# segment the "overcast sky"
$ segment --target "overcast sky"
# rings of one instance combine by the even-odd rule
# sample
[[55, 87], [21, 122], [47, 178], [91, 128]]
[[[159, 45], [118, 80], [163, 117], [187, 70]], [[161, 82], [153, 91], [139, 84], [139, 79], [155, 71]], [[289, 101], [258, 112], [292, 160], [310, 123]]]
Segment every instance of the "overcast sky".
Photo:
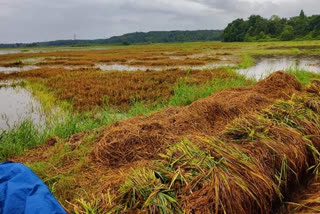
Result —
[[236, 18], [246, 18], [252, 14], [258, 14], [269, 18], [271, 15], [276, 14], [282, 17], [288, 17], [298, 15], [302, 8], [307, 15], [316, 14], [320, 14], [320, 0], [0, 0], [0, 43], [28, 42], [53, 40], [62, 39], [72, 39], [75, 33], [78, 39], [90, 39], [105, 38], [130, 32], [142, 31], [165, 30], [185, 30], [208, 29], [222, 29], [230, 22]]

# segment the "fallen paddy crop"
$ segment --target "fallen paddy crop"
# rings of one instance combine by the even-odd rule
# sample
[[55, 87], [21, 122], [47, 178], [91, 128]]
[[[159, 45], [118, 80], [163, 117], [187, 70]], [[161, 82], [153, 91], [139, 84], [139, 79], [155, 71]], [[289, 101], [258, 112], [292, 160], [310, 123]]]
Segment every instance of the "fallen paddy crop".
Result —
[[[105, 130], [104, 135], [96, 145], [95, 156], [100, 160], [107, 165], [117, 165], [126, 162], [131, 162], [145, 158], [148, 159], [156, 155], [155, 151], [168, 143], [172, 143], [180, 140], [187, 135], [191, 137], [221, 131], [228, 122], [241, 115], [248, 112], [261, 109], [276, 99], [283, 98], [288, 98], [293, 93], [298, 93], [301, 87], [300, 83], [291, 76], [280, 71], [254, 86], [248, 87], [231, 89], [216, 93], [208, 97], [193, 103], [187, 107], [181, 108], [169, 108], [142, 118], [134, 118], [127, 120], [118, 122]], [[140, 156], [140, 151], [144, 154]]]
[[299, 214], [308, 213], [319, 213], [320, 211], [320, 200], [319, 196], [320, 190], [319, 178], [317, 177], [309, 181], [309, 182], [305, 187], [305, 188], [300, 191], [293, 197], [291, 197], [291, 200], [287, 201], [283, 206], [280, 213], [295, 213]]
[[[250, 81], [232, 72], [228, 72], [222, 69], [185, 71], [183, 70], [163, 71], [159, 72], [155, 71], [145, 72], [140, 71], [134, 72], [105, 72], [95, 69], [83, 69], [73, 70], [44, 68], [26, 72], [8, 74], [6, 78], [17, 78], [24, 79], [32, 83], [42, 84], [52, 92], [58, 100], [65, 101], [69, 101], [73, 106], [74, 110], [88, 111], [106, 105], [122, 110], [127, 110], [133, 105], [138, 102], [144, 102], [144, 104], [153, 107], [159, 104], [168, 102], [172, 99], [176, 100], [173, 96], [177, 94], [179, 90], [187, 89], [190, 85], [194, 91], [196, 85], [201, 90], [205, 90], [207, 95], [227, 87], [233, 87], [252, 84]], [[203, 95], [196, 96], [196, 90], [187, 96], [194, 96], [193, 100], [203, 97]], [[180, 104], [175, 101], [170, 102]]]
[[[211, 57], [206, 56], [193, 59], [187, 57], [202, 52], [199, 50], [195, 50], [199, 47], [202, 48], [203, 44], [200, 43], [195, 46], [191, 45], [190, 48], [182, 47], [181, 45], [177, 44], [162, 46], [164, 45], [144, 45], [130, 46], [130, 48], [116, 47], [106, 50], [88, 50], [76, 51], [54, 52], [30, 53], [22, 53], [3, 55], [0, 56], [0, 65], [6, 66], [19, 65], [24, 65], [26, 60], [26, 59], [42, 57], [42, 60], [34, 65], [45, 66], [60, 65], [69, 66], [67, 65], [75, 66], [73, 65], [91, 66], [98, 63], [104, 63], [108, 64], [113, 63], [120, 63], [130, 65], [142, 65], [153, 66], [176, 65], [201, 65], [219, 60], [219, 56]], [[172, 58], [172, 56], [183, 57], [181, 58]], [[180, 51], [178, 50], [184, 48]], [[190, 60], [185, 60], [186, 58]]]
[[[39, 69], [27, 72], [16, 73], [12, 73], [4, 75], [4, 79], [24, 79], [17, 84], [23, 87], [29, 89], [42, 104], [43, 108], [48, 114], [45, 126], [40, 127], [27, 120], [20, 125], [19, 124], [11, 130], [1, 132], [1, 146], [0, 159], [5, 159], [24, 152], [33, 147], [42, 144], [49, 138], [54, 137], [67, 138], [74, 134], [87, 130], [95, 129], [121, 119], [149, 113], [169, 105], [173, 106], [182, 105], [187, 105], [200, 98], [208, 96], [213, 93], [228, 88], [252, 84], [252, 82], [234, 73], [221, 70], [205, 71], [189, 71], [153, 72], [102, 72], [98, 70], [80, 70], [48, 69]], [[33, 135], [34, 132], [25, 132], [23, 129], [27, 130], [25, 126], [27, 124], [28, 129], [37, 132], [36, 137], [27, 134]], [[31, 139], [29, 144], [24, 143], [25, 139]], [[57, 111], [51, 114], [52, 110]]]
[[73, 48], [57, 50], [48, 48], [48, 50], [42, 49], [32, 49], [28, 52], [7, 54], [0, 55], [0, 66], [18, 66], [30, 65], [30, 60], [33, 65], [42, 67], [53, 66], [67, 66], [92, 67], [99, 64], [105, 64], [110, 65], [114, 64], [129, 65], [141, 65], [149, 67], [178, 66], [182, 66], [201, 65], [218, 63], [222, 61], [226, 63], [236, 64], [241, 63], [243, 55], [265, 55], [269, 54], [276, 55], [294, 55], [298, 54], [302, 55], [319, 54], [318, 50], [313, 48], [320, 45], [318, 41], [312, 41], [302, 42], [283, 42], [249, 43], [234, 43], [230, 44], [217, 42], [206, 42], [184, 43], [139, 45], [125, 46], [102, 46], [99, 48], [83, 48], [85, 49]]
[[[150, 115], [118, 122], [103, 129], [77, 134], [66, 140], [54, 139], [22, 156], [12, 159], [17, 161], [22, 160], [44, 179], [61, 203], [71, 212], [85, 213], [87, 209], [94, 210], [98, 213], [107, 212], [134, 212], [143, 211], [151, 213], [203, 212], [208, 213], [270, 213], [276, 211], [285, 200], [298, 189], [306, 176], [311, 178], [318, 173], [319, 156], [317, 151], [320, 147], [316, 137], [319, 133], [319, 86], [316, 80], [305, 90], [294, 77], [284, 73], [277, 73], [252, 87], [227, 90], [214, 95], [209, 98], [197, 101], [188, 107], [169, 108]], [[224, 99], [231, 100], [228, 108], [224, 110]], [[166, 128], [166, 120], [175, 125]], [[167, 113], [174, 116], [165, 117]], [[204, 124], [205, 119], [209, 122]], [[170, 129], [173, 134], [171, 138]]]

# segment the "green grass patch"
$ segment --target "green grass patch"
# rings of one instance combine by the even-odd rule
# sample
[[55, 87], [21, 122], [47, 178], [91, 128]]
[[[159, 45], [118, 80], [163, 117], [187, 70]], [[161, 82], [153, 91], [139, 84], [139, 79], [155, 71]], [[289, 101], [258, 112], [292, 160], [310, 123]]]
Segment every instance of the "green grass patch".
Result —
[[254, 64], [255, 63], [253, 58], [247, 53], [246, 53], [242, 55], [242, 61], [239, 65], [238, 68], [240, 68], [245, 69], [253, 66]]
[[58, 100], [50, 91], [45, 85], [38, 83], [31, 83], [25, 80], [18, 83], [20, 86], [25, 88], [32, 92], [34, 96], [35, 97], [39, 100], [41, 104], [43, 109], [47, 112], [49, 112], [53, 109], [58, 107], [60, 111], [70, 111], [72, 107], [73, 106], [69, 103], [65, 101], [58, 101]]
[[47, 137], [47, 133], [46, 130], [41, 130], [41, 128], [35, 125], [31, 119], [28, 119], [23, 121], [18, 125], [8, 131], [0, 132], [0, 161], [5, 160], [6, 158], [21, 154], [26, 151], [30, 148], [34, 147], [43, 143]]
[[318, 78], [318, 79], [320, 78], [320, 74], [319, 74], [312, 72], [306, 70], [300, 69], [294, 66], [285, 71], [293, 75], [304, 85], [308, 84], [309, 83], [314, 79]]
[[230, 69], [225, 72], [233, 72], [234, 76], [233, 78], [223, 79], [214, 79], [202, 85], [191, 85], [187, 84], [187, 78], [181, 79], [177, 85], [174, 89], [174, 95], [169, 99], [168, 104], [170, 106], [188, 105], [197, 100], [201, 98], [207, 97], [219, 91], [229, 88], [252, 85], [255, 81], [246, 79], [244, 76], [236, 74], [235, 72]]

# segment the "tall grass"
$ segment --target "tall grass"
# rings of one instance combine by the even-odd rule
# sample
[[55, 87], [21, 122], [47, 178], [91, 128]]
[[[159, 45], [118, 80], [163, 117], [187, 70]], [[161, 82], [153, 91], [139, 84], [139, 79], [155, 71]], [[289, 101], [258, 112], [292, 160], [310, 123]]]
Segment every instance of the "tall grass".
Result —
[[22, 153], [26, 151], [30, 148], [38, 145], [44, 142], [47, 136], [46, 130], [41, 130], [41, 128], [35, 125], [31, 119], [26, 119], [19, 124], [8, 131], [4, 131], [0, 132], [0, 161], [4, 160], [8, 157], [16, 155]]
[[254, 64], [255, 63], [253, 58], [247, 53], [245, 54], [243, 54], [242, 57], [242, 61], [239, 65], [238, 68], [240, 68], [245, 69], [253, 66]]

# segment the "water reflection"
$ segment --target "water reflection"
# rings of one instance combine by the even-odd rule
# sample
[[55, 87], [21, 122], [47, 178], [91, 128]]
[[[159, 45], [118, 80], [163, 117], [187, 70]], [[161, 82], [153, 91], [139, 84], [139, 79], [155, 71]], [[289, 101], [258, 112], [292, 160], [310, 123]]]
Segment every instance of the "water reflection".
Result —
[[264, 78], [270, 74], [270, 73], [281, 70], [287, 70], [291, 68], [295, 68], [309, 71], [314, 72], [320, 72], [320, 59], [319, 57], [311, 56], [263, 56], [265, 57], [260, 57], [255, 60], [256, 64], [253, 66], [247, 69], [240, 69], [236, 70], [241, 74], [243, 74], [248, 77], [258, 79]]
[[41, 104], [36, 100], [35, 100], [30, 92], [18, 86], [12, 87], [7, 83], [0, 83], [0, 130], [6, 130], [18, 124], [24, 120], [30, 119], [36, 124], [41, 125], [45, 123], [45, 115], [41, 113]]

